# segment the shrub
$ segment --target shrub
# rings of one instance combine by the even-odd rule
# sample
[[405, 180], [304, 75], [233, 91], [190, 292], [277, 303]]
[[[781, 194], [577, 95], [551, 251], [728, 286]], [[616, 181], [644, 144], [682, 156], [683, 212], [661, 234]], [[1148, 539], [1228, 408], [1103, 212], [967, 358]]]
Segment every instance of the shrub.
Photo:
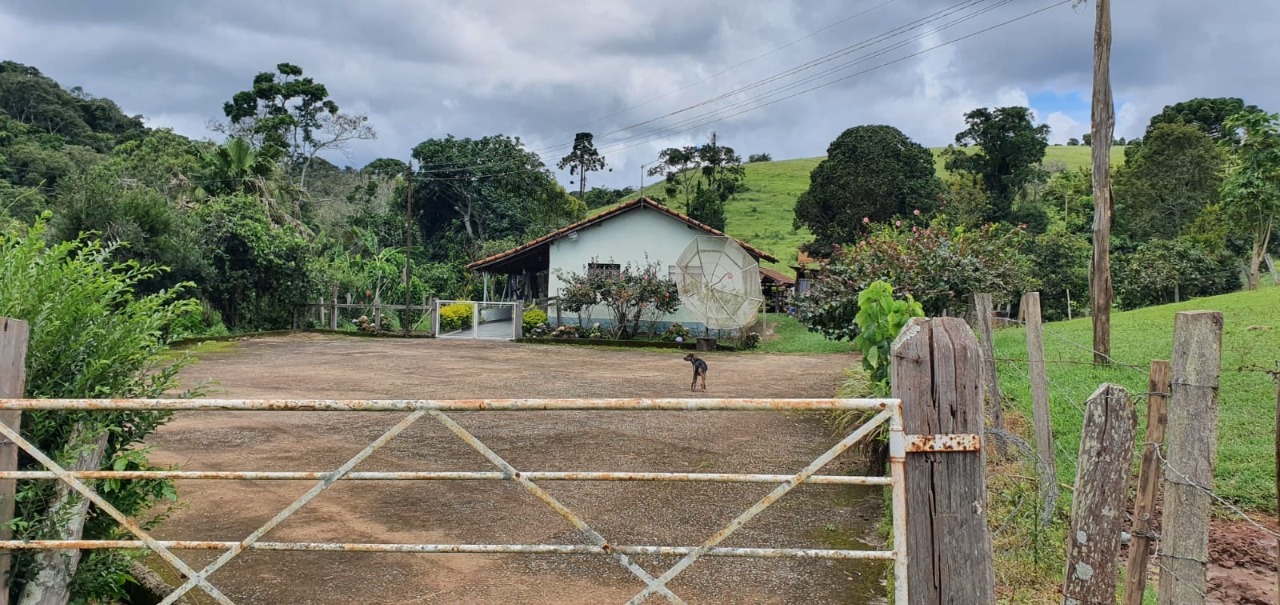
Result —
[[1052, 321], [1067, 318], [1067, 294], [1071, 293], [1073, 312], [1078, 313], [1088, 306], [1088, 270], [1091, 254], [1091, 246], [1088, 237], [1072, 233], [1059, 225], [1045, 233], [1038, 235], [1028, 245], [1026, 251], [1032, 262], [1034, 277], [1039, 281], [1044, 320]]
[[1241, 283], [1237, 260], [1223, 250], [1209, 251], [1187, 237], [1172, 240], [1152, 240], [1143, 244], [1131, 254], [1117, 255], [1115, 266], [1115, 290], [1120, 308], [1129, 309], [1162, 304], [1193, 297], [1215, 295], [1239, 290]]
[[[158, 270], [137, 264], [112, 262], [114, 249], [86, 241], [69, 241], [45, 247], [46, 231], [42, 220], [25, 232], [0, 233], [0, 316], [29, 321], [26, 395], [33, 398], [156, 398], [177, 386], [177, 373], [189, 360], [164, 356], [168, 345], [180, 331], [174, 327], [199, 314], [198, 302], [181, 299], [176, 289], [139, 297], [137, 286], [152, 279]], [[151, 470], [142, 441], [171, 417], [170, 413], [145, 412], [77, 413], [54, 411], [29, 411], [23, 414], [22, 435], [59, 461], [77, 458], [95, 464], [91, 469]], [[14, 539], [63, 539], [83, 521], [83, 539], [120, 539], [126, 535], [110, 517], [94, 512], [86, 515], [52, 505], [66, 486], [50, 481], [20, 482], [14, 523]], [[123, 602], [130, 562], [140, 554], [136, 551], [93, 551], [83, 556], [72, 582], [72, 602]], [[103, 497], [129, 517], [139, 517], [145, 527], [152, 527], [169, 510], [164, 501], [177, 498], [171, 481], [123, 481], [104, 483]], [[18, 594], [36, 572], [41, 556], [29, 551], [15, 551], [11, 595], [16, 603]], [[20, 470], [44, 470], [41, 465], [23, 456]], [[66, 553], [49, 551], [60, 558]]]
[[910, 318], [924, 316], [922, 307], [908, 294], [904, 300], [894, 298], [892, 285], [882, 281], [875, 281], [858, 294], [858, 311], [856, 318], [859, 333], [853, 341], [854, 346], [862, 352], [864, 367], [872, 384], [873, 389], [879, 396], [887, 396], [889, 392], [890, 346]]
[[[609, 309], [614, 319], [614, 335], [618, 338], [637, 335], [641, 320], [653, 321], [663, 316], [674, 312], [681, 306], [676, 283], [666, 277], [660, 263], [650, 263], [638, 266], [629, 262], [616, 273], [586, 271], [582, 273], [560, 272], [560, 278], [566, 282], [566, 287], [562, 290], [561, 303], [566, 310], [578, 309], [579, 313], [588, 307], [588, 301], [598, 301]], [[565, 304], [566, 293], [572, 298], [573, 308]]]
[[469, 303], [453, 303], [440, 308], [439, 328], [441, 332], [451, 332], [460, 330], [471, 325], [473, 318], [473, 304]]
[[692, 332], [678, 322], [674, 322], [665, 330], [659, 336], [660, 340], [668, 342], [676, 342], [678, 338], [681, 343], [688, 340]]
[[546, 324], [548, 319], [547, 314], [539, 309], [530, 309], [523, 312], [522, 320], [523, 326], [522, 334], [526, 336], [532, 334], [535, 329]]
[[878, 279], [894, 284], [898, 290], [913, 297], [928, 315], [940, 315], [947, 311], [956, 314], [965, 308], [970, 293], [991, 292], [998, 298], [1030, 290], [1035, 284], [1028, 258], [1019, 251], [1028, 235], [1020, 229], [992, 224], [972, 231], [961, 227], [944, 228], [937, 225], [907, 228], [896, 224], [875, 229], [870, 237], [839, 253], [822, 271], [809, 290], [793, 299], [799, 320], [811, 329], [831, 339], [852, 339], [857, 333], [858, 293]]

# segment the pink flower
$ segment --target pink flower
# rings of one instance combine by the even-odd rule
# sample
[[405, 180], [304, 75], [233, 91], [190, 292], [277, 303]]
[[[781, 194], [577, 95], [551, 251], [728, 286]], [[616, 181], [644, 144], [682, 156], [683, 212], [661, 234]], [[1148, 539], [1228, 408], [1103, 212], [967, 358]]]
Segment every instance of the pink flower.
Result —
[[896, 220], [898, 221], [895, 221], [895, 227], [901, 227], [902, 224], [900, 220]]
[[918, 216], [920, 216], [920, 210], [917, 209], [913, 211], [913, 215]]
[[864, 217], [862, 222], [865, 224], [869, 224], [871, 222], [869, 218], [870, 217]]

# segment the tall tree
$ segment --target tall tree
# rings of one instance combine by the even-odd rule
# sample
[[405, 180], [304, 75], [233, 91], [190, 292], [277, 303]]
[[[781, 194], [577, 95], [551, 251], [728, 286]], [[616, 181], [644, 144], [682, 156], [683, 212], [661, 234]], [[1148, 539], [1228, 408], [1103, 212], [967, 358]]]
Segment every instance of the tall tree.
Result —
[[880, 221], [919, 210], [925, 211], [933, 208], [944, 187], [936, 175], [933, 158], [929, 150], [913, 141], [895, 127], [879, 125], [866, 125], [847, 129], [829, 145], [826, 158], [811, 172], [809, 189], [796, 200], [794, 228], [808, 227], [815, 234], [815, 241], [805, 247], [810, 253], [829, 257], [834, 246], [855, 242], [867, 232], [864, 220]]
[[1280, 114], [1268, 114], [1252, 111], [1245, 111], [1227, 119], [1226, 126], [1238, 133], [1236, 137], [1223, 137], [1230, 148], [1230, 158], [1228, 174], [1223, 184], [1222, 201], [1227, 214], [1251, 233], [1252, 242], [1248, 274], [1248, 289], [1257, 289], [1260, 279], [1260, 267], [1276, 227], [1277, 216], [1280, 212]]
[[703, 145], [663, 149], [659, 155], [659, 162], [648, 171], [648, 175], [664, 175], [666, 182], [666, 195], [669, 200], [683, 202], [683, 211], [698, 220], [694, 209], [699, 187], [716, 193], [725, 203], [736, 193], [738, 187], [746, 177], [741, 157], [730, 147], [718, 144], [716, 136], [713, 132], [709, 141]]
[[542, 235], [583, 215], [586, 206], [582, 201], [566, 194], [537, 155], [525, 149], [519, 140], [501, 134], [475, 139], [449, 137], [424, 141], [415, 147], [412, 155], [422, 166], [413, 179], [414, 210], [423, 236], [436, 260], [447, 260], [457, 252], [472, 260], [480, 252], [485, 242]]
[[1150, 136], [1158, 126], [1169, 124], [1186, 124], [1198, 128], [1216, 142], [1226, 141], [1238, 142], [1238, 133], [1226, 125], [1228, 118], [1245, 111], [1260, 111], [1255, 105], [1246, 105], [1241, 98], [1196, 98], [1164, 107], [1160, 113], [1152, 117], [1146, 129], [1145, 138]]
[[558, 162], [557, 167], [562, 170], [567, 167], [571, 176], [577, 175], [579, 183], [579, 199], [585, 199], [587, 179], [587, 173], [603, 169], [605, 165], [605, 158], [599, 154], [593, 143], [593, 134], [588, 132], [579, 132], [575, 136], [572, 150]]
[[1049, 126], [1045, 125], [1034, 126], [1030, 108], [1013, 106], [993, 109], [983, 108], [970, 111], [965, 117], [968, 128], [956, 135], [955, 143], [961, 147], [949, 146], [944, 153], [946, 170], [967, 173], [980, 180], [991, 197], [991, 215], [986, 218], [993, 222], [1010, 220], [1014, 201], [1023, 188], [1042, 176], [1038, 166], [1043, 159], [1048, 143]]
[[261, 72], [254, 79], [252, 89], [235, 93], [231, 101], [225, 102], [223, 110], [230, 123], [215, 126], [232, 136], [243, 138], [262, 148], [264, 154], [271, 159], [283, 161], [301, 186], [305, 186], [307, 171], [318, 154], [326, 150], [345, 151], [350, 141], [376, 139], [376, 133], [368, 123], [367, 116], [341, 113], [337, 104], [330, 98], [326, 87], [309, 77], [304, 77], [302, 68], [288, 63], [279, 63], [277, 73]]
[[1155, 238], [1170, 239], [1182, 235], [1206, 206], [1217, 202], [1222, 181], [1223, 154], [1208, 135], [1192, 125], [1176, 123], [1159, 124], [1148, 133], [1143, 144], [1115, 174], [1116, 230], [1122, 234], [1139, 241]]
[[[1092, 147], [1092, 172], [1094, 200], [1093, 235], [1093, 252], [1090, 268], [1090, 298], [1093, 333], [1094, 363], [1107, 364], [1110, 360], [1110, 315], [1113, 299], [1110, 253], [1112, 201], [1110, 162], [1110, 147], [1102, 144]], [[1109, 68], [1112, 39], [1110, 0], [1097, 0], [1095, 28], [1091, 140], [1104, 142], [1112, 140], [1114, 125], [1114, 105]]]

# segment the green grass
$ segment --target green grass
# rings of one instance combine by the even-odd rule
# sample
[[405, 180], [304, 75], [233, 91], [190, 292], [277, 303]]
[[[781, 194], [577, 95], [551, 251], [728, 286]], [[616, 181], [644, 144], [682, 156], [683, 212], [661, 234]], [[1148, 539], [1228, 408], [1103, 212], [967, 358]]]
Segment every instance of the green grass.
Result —
[[[787, 268], [794, 264], [798, 247], [812, 240], [812, 234], [806, 229], [793, 229], [795, 202], [799, 195], [808, 189], [810, 172], [825, 158], [816, 157], [746, 164], [746, 184], [749, 190], [734, 197], [726, 206], [727, 233], [767, 252], [779, 259], [780, 263], [768, 263], [764, 265], [790, 273]], [[1063, 164], [1069, 169], [1090, 165], [1090, 147], [1050, 146], [1043, 161], [1047, 165]], [[642, 190], [642, 194], [658, 200], [665, 199], [664, 184], [660, 180], [651, 183]], [[941, 157], [942, 148], [932, 148], [939, 176], [946, 176]], [[1111, 149], [1112, 164], [1123, 163], [1123, 147], [1117, 146]], [[592, 214], [602, 212], [608, 208], [592, 210]]]
[[762, 344], [756, 351], [771, 353], [817, 353], [821, 354], [850, 353], [852, 349], [849, 342], [828, 340], [818, 333], [811, 332], [792, 317], [785, 314], [769, 313], [765, 318], [768, 323], [769, 330], [773, 332], [773, 336]]
[[[1147, 392], [1147, 368], [1152, 359], [1170, 359], [1175, 312], [1194, 310], [1221, 310], [1225, 320], [1223, 343], [1218, 446], [1214, 491], [1229, 501], [1250, 510], [1274, 512], [1277, 508], [1275, 482], [1275, 438], [1276, 382], [1264, 373], [1247, 369], [1253, 366], [1275, 369], [1280, 350], [1280, 288], [1267, 288], [1118, 313], [1112, 315], [1112, 357], [1127, 366], [1099, 367], [1091, 366], [1091, 324], [1088, 318], [1045, 325], [1045, 346], [1058, 474], [1062, 483], [1073, 484], [1085, 400], [1104, 382], [1123, 384], [1133, 395]], [[1025, 332], [1021, 328], [998, 330], [995, 340], [1001, 391], [1025, 418], [1033, 416], [1025, 363], [1005, 360], [1026, 358]], [[1145, 424], [1145, 405], [1139, 405], [1139, 422]]]

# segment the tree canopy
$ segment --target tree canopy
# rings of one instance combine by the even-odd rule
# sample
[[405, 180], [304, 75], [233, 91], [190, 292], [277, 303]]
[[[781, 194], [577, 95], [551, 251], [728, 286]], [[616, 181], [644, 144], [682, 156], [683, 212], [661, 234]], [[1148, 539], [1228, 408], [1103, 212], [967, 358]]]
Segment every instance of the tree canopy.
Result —
[[1128, 158], [1124, 166], [1116, 171], [1115, 194], [1117, 232], [1140, 242], [1154, 238], [1169, 239], [1182, 235], [1203, 208], [1217, 202], [1222, 181], [1223, 154], [1209, 136], [1193, 125], [1181, 123], [1159, 124], [1149, 131], [1142, 146]]
[[573, 146], [571, 151], [558, 162], [557, 167], [563, 170], [567, 167], [571, 176], [577, 175], [579, 187], [579, 199], [585, 199], [587, 179], [587, 173], [603, 169], [605, 165], [605, 158], [599, 154], [594, 145], [592, 132], [580, 132], [575, 135]]
[[1225, 213], [1253, 237], [1252, 247], [1249, 259], [1248, 288], [1257, 289], [1260, 278], [1260, 266], [1269, 246], [1275, 230], [1277, 217], [1280, 213], [1280, 114], [1267, 114], [1255, 111], [1245, 111], [1228, 118], [1225, 124], [1228, 129], [1237, 132], [1236, 136], [1223, 138], [1229, 149], [1229, 169], [1221, 191]]
[[809, 189], [798, 198], [795, 210], [794, 228], [806, 227], [815, 234], [815, 240], [806, 248], [812, 253], [828, 257], [834, 246], [858, 241], [867, 230], [866, 222], [884, 221], [896, 215], [907, 215], [916, 210], [927, 211], [934, 207], [944, 187], [935, 174], [933, 158], [929, 150], [914, 142], [895, 127], [880, 125], [866, 125], [847, 129], [829, 145], [826, 158], [811, 172]]
[[1241, 98], [1196, 98], [1163, 107], [1162, 111], [1151, 118], [1147, 127], [1144, 139], [1150, 136], [1158, 126], [1166, 124], [1184, 124], [1196, 127], [1216, 142], [1226, 141], [1237, 142], [1238, 133], [1227, 125], [1227, 120], [1232, 116], [1245, 111], [1256, 112], [1260, 111], [1255, 105], [1246, 105]]
[[981, 181], [991, 198], [989, 221], [1009, 221], [1012, 217], [1014, 200], [1027, 185], [1041, 177], [1039, 166], [1044, 157], [1049, 129], [1047, 125], [1033, 125], [1031, 109], [1025, 107], [1013, 106], [993, 109], [981, 108], [968, 112], [965, 117], [968, 128], [956, 135], [955, 143], [961, 147], [949, 146], [944, 153], [946, 169], [953, 172], [965, 173]]

